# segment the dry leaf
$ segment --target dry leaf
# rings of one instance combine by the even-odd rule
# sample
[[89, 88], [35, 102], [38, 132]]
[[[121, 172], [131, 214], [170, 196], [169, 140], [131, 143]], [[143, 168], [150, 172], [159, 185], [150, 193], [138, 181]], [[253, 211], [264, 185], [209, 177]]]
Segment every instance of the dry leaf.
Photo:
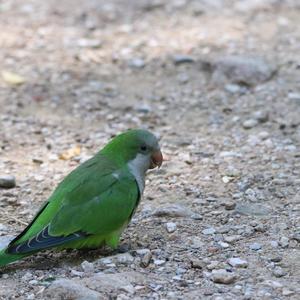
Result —
[[18, 74], [7, 71], [2, 71], [2, 77], [5, 82], [10, 84], [13, 85], [20, 85], [24, 83], [25, 83], [26, 79]]
[[70, 160], [70, 159], [79, 155], [80, 155], [81, 151], [81, 148], [79, 146], [75, 146], [75, 147], [69, 149], [65, 151], [59, 155], [59, 158], [63, 160]]

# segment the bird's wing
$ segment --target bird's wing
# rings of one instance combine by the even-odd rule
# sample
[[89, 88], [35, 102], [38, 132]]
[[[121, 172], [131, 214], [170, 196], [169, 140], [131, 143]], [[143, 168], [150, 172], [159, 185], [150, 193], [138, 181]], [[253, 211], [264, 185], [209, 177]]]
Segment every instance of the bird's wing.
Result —
[[35, 218], [22, 233], [11, 242], [7, 249], [7, 253], [28, 253], [52, 247], [60, 246], [68, 242], [84, 238], [89, 235], [104, 235], [114, 231], [122, 227], [130, 218], [139, 201], [140, 196], [135, 178], [125, 170], [118, 170], [102, 158], [99, 162], [92, 160], [81, 166], [71, 173], [66, 178], [58, 187], [49, 200], [40, 211]]

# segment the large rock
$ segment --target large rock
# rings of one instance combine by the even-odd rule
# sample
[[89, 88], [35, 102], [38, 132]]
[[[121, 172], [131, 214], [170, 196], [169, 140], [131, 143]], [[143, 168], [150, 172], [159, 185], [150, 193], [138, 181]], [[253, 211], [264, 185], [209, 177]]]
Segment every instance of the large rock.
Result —
[[235, 211], [240, 214], [254, 216], [263, 216], [270, 215], [272, 212], [272, 210], [268, 207], [264, 205], [260, 204], [248, 203], [237, 203], [236, 206]]
[[130, 287], [134, 284], [145, 285], [148, 279], [141, 273], [132, 271], [133, 272], [125, 272], [112, 274], [98, 273], [91, 277], [83, 279], [82, 282], [89, 288], [100, 292], [104, 292], [111, 293], [118, 290], [128, 289]]
[[164, 205], [157, 208], [153, 213], [154, 216], [161, 217], [188, 217], [192, 215], [193, 213], [187, 208], [181, 205], [177, 204], [172, 204], [168, 205]]
[[107, 298], [97, 292], [90, 289], [83, 285], [79, 282], [75, 280], [65, 279], [58, 279], [51, 284], [43, 293], [43, 299], [52, 299], [59, 300], [57, 299], [65, 300], [63, 299], [82, 300], [103, 300]]
[[276, 68], [267, 63], [263, 58], [259, 57], [237, 56], [231, 55], [215, 59], [209, 62], [209, 64], [213, 72], [212, 77], [214, 82], [221, 83], [225, 83], [227, 80], [233, 83], [242, 84], [249, 86], [253, 86], [268, 80], [275, 74]]

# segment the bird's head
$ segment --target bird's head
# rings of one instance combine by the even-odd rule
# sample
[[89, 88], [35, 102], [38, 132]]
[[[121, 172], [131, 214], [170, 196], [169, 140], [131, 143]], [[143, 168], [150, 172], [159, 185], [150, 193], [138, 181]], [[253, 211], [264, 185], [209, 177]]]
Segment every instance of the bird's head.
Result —
[[119, 165], [125, 164], [129, 164], [145, 172], [149, 169], [152, 169], [156, 167], [160, 167], [163, 161], [163, 158], [157, 138], [149, 131], [140, 129], [134, 130], [129, 130], [113, 138], [109, 144], [103, 149], [102, 153], [111, 153], [110, 156], [114, 155], [114, 159]]

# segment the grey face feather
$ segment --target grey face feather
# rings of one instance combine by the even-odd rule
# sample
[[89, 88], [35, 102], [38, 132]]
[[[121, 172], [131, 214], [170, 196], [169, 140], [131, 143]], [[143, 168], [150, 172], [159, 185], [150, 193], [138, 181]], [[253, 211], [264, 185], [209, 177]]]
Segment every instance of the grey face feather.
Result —
[[134, 159], [128, 162], [128, 167], [131, 173], [135, 178], [138, 184], [139, 190], [141, 195], [143, 193], [145, 185], [145, 174], [148, 169], [149, 169], [151, 156], [150, 154], [144, 154], [138, 153]]

